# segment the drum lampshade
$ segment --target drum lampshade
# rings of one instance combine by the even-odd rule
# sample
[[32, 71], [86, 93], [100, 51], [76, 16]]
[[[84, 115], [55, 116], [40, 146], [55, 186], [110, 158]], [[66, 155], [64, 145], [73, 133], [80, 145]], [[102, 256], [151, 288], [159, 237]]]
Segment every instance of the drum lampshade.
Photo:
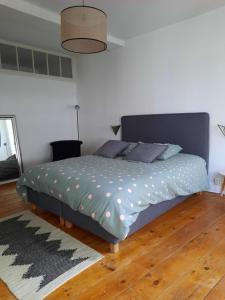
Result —
[[107, 49], [107, 15], [101, 10], [93, 7], [85, 6], [74, 6], [64, 9], [61, 13], [61, 44], [63, 48], [69, 51], [77, 53], [88, 54], [95, 53], [103, 51]]

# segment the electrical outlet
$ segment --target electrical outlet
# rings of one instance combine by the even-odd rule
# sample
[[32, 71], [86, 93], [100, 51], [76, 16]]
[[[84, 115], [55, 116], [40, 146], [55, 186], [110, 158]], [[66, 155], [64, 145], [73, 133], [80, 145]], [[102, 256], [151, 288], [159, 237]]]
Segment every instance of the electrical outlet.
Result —
[[218, 186], [221, 186], [223, 182], [223, 179], [219, 177], [215, 177], [214, 180], [214, 184]]

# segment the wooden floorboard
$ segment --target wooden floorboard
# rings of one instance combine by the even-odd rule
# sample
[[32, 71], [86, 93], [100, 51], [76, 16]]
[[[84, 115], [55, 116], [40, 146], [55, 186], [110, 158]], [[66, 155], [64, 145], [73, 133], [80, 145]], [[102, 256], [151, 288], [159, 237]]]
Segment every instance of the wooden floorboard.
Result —
[[[60, 228], [106, 256], [102, 260], [70, 280], [45, 299], [51, 300], [55, 299], [86, 300], [94, 299], [141, 300], [149, 299], [166, 300], [182, 300], [186, 299], [199, 300], [225, 300], [225, 199], [210, 193], [205, 193], [201, 195], [194, 195], [181, 204], [163, 215], [120, 244], [120, 253], [113, 254], [109, 253], [108, 244], [99, 238], [76, 227], [70, 229]], [[22, 202], [16, 193], [14, 183], [0, 186], [0, 217], [4, 217], [31, 207]], [[2, 282], [0, 282], [0, 299], [7, 300], [16, 299]], [[59, 227], [58, 218], [47, 212], [39, 212], [37, 214], [52, 224]]]
[[216, 300], [216, 299], [220, 300], [224, 300], [225, 298], [225, 274], [220, 280], [214, 287], [215, 288], [211, 289], [210, 290], [204, 299], [207, 300]]

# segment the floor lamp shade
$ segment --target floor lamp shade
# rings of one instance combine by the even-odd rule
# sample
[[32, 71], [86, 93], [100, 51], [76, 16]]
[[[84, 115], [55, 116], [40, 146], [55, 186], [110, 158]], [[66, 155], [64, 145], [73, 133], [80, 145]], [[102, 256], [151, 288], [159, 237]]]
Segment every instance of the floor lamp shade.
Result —
[[93, 7], [85, 6], [73, 6], [65, 9], [61, 12], [61, 35], [62, 47], [67, 50], [72, 52], [86, 54], [101, 52], [107, 49], [107, 15], [101, 10]]

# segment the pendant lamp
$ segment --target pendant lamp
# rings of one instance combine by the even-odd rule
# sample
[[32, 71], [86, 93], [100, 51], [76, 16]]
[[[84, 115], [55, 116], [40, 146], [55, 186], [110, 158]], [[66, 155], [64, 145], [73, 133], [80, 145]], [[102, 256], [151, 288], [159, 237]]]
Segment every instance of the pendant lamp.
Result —
[[97, 8], [89, 6], [85, 6], [83, 1], [83, 6], [72, 6], [64, 9], [61, 13], [61, 42], [62, 48], [75, 53], [88, 54], [101, 52], [107, 50], [107, 16], [105, 12]]

